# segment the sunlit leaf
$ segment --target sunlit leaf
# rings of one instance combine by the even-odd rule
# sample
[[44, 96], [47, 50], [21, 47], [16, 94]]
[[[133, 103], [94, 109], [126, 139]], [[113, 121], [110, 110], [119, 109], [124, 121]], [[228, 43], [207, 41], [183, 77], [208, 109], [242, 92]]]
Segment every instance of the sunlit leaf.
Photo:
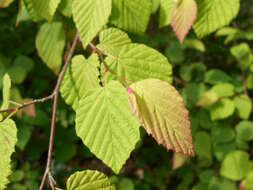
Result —
[[151, 0], [144, 0], [146, 1], [140, 0], [132, 0], [128, 1], [116, 0], [112, 0], [112, 14], [110, 18], [110, 22], [116, 26], [127, 31], [135, 33], [142, 33], [146, 31], [151, 13], [152, 5]]
[[49, 21], [51, 21], [58, 6], [60, 2], [60, 0], [23, 0], [26, 6], [27, 10], [34, 21], [38, 21], [42, 19], [46, 19]]
[[5, 189], [5, 188], [8, 183], [9, 182], [8, 177], [11, 173], [11, 156], [12, 154], [15, 150], [15, 145], [17, 141], [17, 131], [15, 123], [11, 120], [6, 120], [2, 122], [0, 122], [0, 156], [1, 154], [0, 163], [0, 190]]
[[[111, 70], [115, 72], [119, 76], [125, 79], [129, 83], [137, 81], [148, 78], [156, 78], [167, 81], [172, 82], [171, 74], [172, 76], [172, 68], [167, 59], [162, 54], [155, 50], [147, 46], [139, 44], [129, 44], [123, 46], [117, 56], [108, 56], [105, 60]], [[117, 77], [109, 73], [108, 74], [108, 79], [117, 79]]]
[[140, 81], [131, 85], [131, 89], [135, 92], [130, 92], [129, 100], [133, 112], [141, 122], [148, 134], [151, 134], [156, 141], [164, 146], [169, 150], [173, 150], [187, 155], [193, 155], [194, 151], [192, 139], [190, 123], [187, 110], [184, 105], [183, 99], [173, 86], [172, 86], [167, 82], [156, 79], [145, 79], [147, 80]]
[[88, 0], [73, 0], [72, 4], [73, 16], [75, 23], [77, 28], [80, 33], [80, 37], [84, 48], [89, 44], [102, 28], [107, 22], [109, 17], [111, 13], [111, 8], [112, 4], [111, 0], [92, 0], [94, 1]]
[[239, 11], [240, 4], [240, 0], [197, 0], [198, 8], [198, 17], [195, 23], [194, 28], [194, 29], [198, 36], [199, 37], [201, 38], [213, 32], [222, 27], [227, 25], [235, 18]]
[[90, 89], [99, 87], [98, 73], [98, 69], [99, 63], [98, 58], [96, 54], [94, 54], [89, 57], [89, 59], [85, 59], [85, 57], [81, 55], [78, 55], [72, 58], [72, 62], [68, 69], [67, 70], [62, 83], [60, 90], [62, 96], [66, 102], [68, 104], [72, 106], [74, 110], [76, 110], [78, 106], [79, 101], [84, 94]]
[[2, 92], [3, 94], [3, 102], [1, 108], [2, 109], [7, 109], [9, 106], [10, 94], [11, 84], [11, 80], [8, 74], [5, 74], [3, 78], [3, 88]]
[[84, 171], [76, 172], [72, 175], [69, 178], [67, 182], [67, 190], [110, 190], [115, 190], [115, 187], [108, 177], [102, 173], [97, 171], [90, 170], [86, 170]]
[[46, 23], [42, 25], [37, 35], [36, 42], [36, 46], [38, 53], [41, 58], [56, 75], [59, 71], [62, 63], [63, 57], [63, 53], [65, 45], [65, 32], [62, 23], [58, 22], [55, 22], [51, 23]]
[[159, 26], [161, 27], [168, 26], [171, 22], [171, 12], [173, 8], [175, 1], [173, 0], [161, 0], [160, 9]]
[[117, 81], [113, 81], [105, 85], [105, 87], [96, 88], [87, 92], [82, 98], [79, 103], [79, 106], [77, 110], [76, 123], [76, 129], [77, 135], [81, 138], [83, 142], [90, 150], [94, 154], [112, 169], [115, 173], [119, 173], [120, 170], [125, 162], [129, 157], [131, 152], [140, 138], [139, 128], [140, 124], [132, 114], [128, 105], [126, 89]]
[[104, 29], [101, 33], [100, 31], [99, 38], [100, 42], [97, 47], [104, 52], [108, 54], [114, 55], [118, 55], [120, 51], [123, 46], [131, 43], [131, 40], [126, 33], [116, 28], [110, 28], [105, 30]]
[[14, 0], [0, 0], [0, 8], [5, 8], [9, 6]]

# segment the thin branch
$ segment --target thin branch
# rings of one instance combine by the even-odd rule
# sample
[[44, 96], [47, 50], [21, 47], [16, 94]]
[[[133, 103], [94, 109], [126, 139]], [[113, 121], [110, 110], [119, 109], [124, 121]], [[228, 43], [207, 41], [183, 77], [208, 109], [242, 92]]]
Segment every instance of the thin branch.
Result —
[[33, 104], [46, 102], [47, 101], [51, 99], [53, 99], [54, 95], [53, 92], [52, 94], [46, 97], [40, 99], [36, 99], [28, 102], [26, 103], [21, 104], [17, 107], [13, 108], [11, 108], [0, 110], [0, 113], [6, 113], [4, 112], [11, 113], [15, 112], [15, 113], [20, 110]]
[[243, 83], [244, 89], [244, 94], [247, 96], [249, 96], [247, 89], [247, 84], [245, 71], [241, 68], [242, 76]]
[[[75, 37], [70, 50], [69, 50], [67, 58], [65, 59], [65, 63], [60, 74], [56, 85], [54, 90], [52, 94], [54, 99], [53, 106], [52, 118], [51, 125], [50, 137], [49, 144], [46, 168], [41, 182], [40, 189], [41, 190], [44, 188], [45, 182], [47, 178], [48, 176], [49, 178], [51, 164], [53, 147], [54, 143], [55, 126], [57, 107], [59, 93], [59, 89], [65, 74], [69, 64], [70, 64], [72, 56], [73, 56], [74, 52], [75, 49], [79, 39], [79, 33], [77, 33]], [[52, 183], [50, 184], [52, 189], [53, 190], [55, 189], [53, 184]]]

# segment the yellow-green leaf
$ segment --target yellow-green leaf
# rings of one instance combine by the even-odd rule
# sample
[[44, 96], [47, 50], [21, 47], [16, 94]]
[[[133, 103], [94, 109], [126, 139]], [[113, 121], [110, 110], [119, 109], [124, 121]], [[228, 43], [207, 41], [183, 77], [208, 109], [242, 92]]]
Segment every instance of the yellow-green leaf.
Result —
[[213, 32], [222, 27], [227, 25], [235, 18], [239, 11], [240, 5], [240, 0], [197, 0], [198, 8], [198, 17], [195, 23], [194, 28], [195, 31], [197, 35], [201, 38]]
[[87, 92], [81, 99], [76, 113], [76, 132], [83, 142], [90, 150], [94, 154], [112, 169], [115, 173], [119, 173], [120, 170], [125, 162], [129, 157], [131, 152], [140, 138], [139, 128], [140, 124], [132, 114], [128, 105], [126, 89], [117, 81], [112, 81], [103, 87], [96, 88]]
[[160, 9], [159, 26], [162, 27], [169, 25], [171, 22], [171, 12], [173, 8], [174, 4], [174, 0], [161, 0]]
[[2, 109], [7, 109], [9, 106], [10, 94], [11, 84], [11, 80], [8, 74], [5, 74], [3, 78], [3, 88], [2, 92], [3, 94], [3, 102], [1, 108]]
[[86, 170], [84, 171], [76, 172], [72, 175], [70, 177], [67, 182], [67, 190], [99, 190], [115, 190], [115, 187], [108, 177], [102, 173], [97, 171], [90, 170]]
[[62, 83], [60, 90], [62, 96], [66, 102], [68, 104], [72, 106], [74, 110], [76, 110], [78, 106], [79, 101], [84, 94], [90, 89], [99, 87], [99, 83], [98, 76], [99, 74], [97, 68], [99, 65], [98, 55], [94, 54], [87, 59], [86, 60], [84, 56], [80, 55], [73, 57], [72, 62], [68, 69], [67, 70], [63, 80]]
[[65, 32], [62, 23], [58, 22], [55, 22], [51, 23], [46, 23], [42, 25], [37, 35], [36, 42], [36, 46], [38, 53], [41, 58], [52, 71], [56, 74], [58, 73], [61, 67], [63, 55], [63, 53], [65, 45]]
[[23, 0], [27, 9], [27, 10], [34, 21], [38, 21], [42, 19], [46, 19], [49, 21], [51, 21], [58, 6], [60, 2], [60, 0]]
[[186, 155], [194, 155], [194, 150], [193, 146], [191, 130], [188, 112], [184, 105], [183, 99], [173, 86], [172, 86], [167, 82], [156, 79], [148, 79], [137, 82], [131, 85], [131, 89], [135, 92], [130, 92], [129, 101], [133, 112], [141, 122], [147, 133], [152, 135], [157, 142], [167, 148]]
[[145, 32], [148, 25], [151, 13], [152, 5], [152, 4], [151, 0], [144, 0], [146, 1], [140, 0], [112, 0], [112, 14], [110, 18], [110, 22], [116, 26], [127, 31], [135, 33], [141, 33]]
[[181, 43], [184, 41], [185, 36], [186, 36], [193, 25], [194, 22], [197, 17], [197, 5], [195, 1], [196, 0], [179, 0], [174, 6], [172, 10], [171, 17], [171, 23], [173, 30]]
[[[122, 47], [118, 55], [111, 56], [109, 55], [105, 60], [108, 65], [109, 65], [110, 69], [126, 80], [129, 84], [134, 82], [148, 78], [156, 78], [170, 82], [172, 81], [172, 67], [168, 61], [167, 58], [157, 51], [147, 46], [140, 44], [127, 44]], [[108, 79], [116, 79], [115, 75], [108, 73]]]
[[112, 4], [111, 0], [73, 0], [72, 4], [73, 16], [75, 23], [77, 28], [80, 33], [80, 37], [84, 48], [89, 44], [107, 22], [111, 12], [111, 8]]
[[0, 188], [1, 190], [6, 188], [6, 186], [8, 183], [8, 177], [11, 173], [11, 156], [12, 154], [15, 150], [15, 145], [17, 141], [17, 131], [15, 123], [11, 120], [10, 121], [9, 119], [2, 122], [0, 122], [0, 168]]
[[115, 55], [119, 54], [120, 51], [123, 46], [131, 43], [131, 40], [126, 33], [116, 28], [108, 28], [110, 29], [103, 30], [99, 35], [99, 40], [100, 42], [97, 47], [104, 52], [108, 54]]

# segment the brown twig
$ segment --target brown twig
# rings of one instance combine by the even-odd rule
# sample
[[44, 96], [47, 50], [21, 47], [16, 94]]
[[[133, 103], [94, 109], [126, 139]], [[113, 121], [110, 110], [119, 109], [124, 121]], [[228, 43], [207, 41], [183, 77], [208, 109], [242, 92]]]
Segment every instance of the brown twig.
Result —
[[247, 84], [245, 71], [241, 68], [242, 76], [243, 83], [244, 89], [244, 93], [246, 96], [250, 96], [248, 94], [247, 88]]
[[[52, 117], [51, 126], [50, 137], [49, 144], [46, 168], [41, 182], [40, 189], [41, 190], [44, 188], [44, 185], [47, 178], [50, 173], [50, 168], [51, 164], [53, 147], [54, 143], [55, 126], [57, 107], [59, 93], [59, 89], [65, 74], [69, 64], [70, 64], [73, 54], [79, 39], [79, 33], [77, 33], [75, 37], [71, 47], [68, 53], [68, 55], [66, 59], [65, 58], [65, 63], [59, 76], [57, 83], [53, 92], [53, 100], [54, 98], [53, 107]], [[53, 190], [55, 189], [53, 184], [51, 183], [50, 185], [52, 189]]]
[[26, 103], [24, 103], [19, 106], [15, 108], [11, 108], [0, 110], [0, 113], [5, 113], [5, 112], [9, 113], [9, 112], [11, 113], [16, 112], [31, 105], [38, 103], [42, 103], [47, 101], [51, 99], [53, 99], [54, 95], [53, 92], [52, 94], [46, 97], [40, 99], [36, 99], [28, 102]]

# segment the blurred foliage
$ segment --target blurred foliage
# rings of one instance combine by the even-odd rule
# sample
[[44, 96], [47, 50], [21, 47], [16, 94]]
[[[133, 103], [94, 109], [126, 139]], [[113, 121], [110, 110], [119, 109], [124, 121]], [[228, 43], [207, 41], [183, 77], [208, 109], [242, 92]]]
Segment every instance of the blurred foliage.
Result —
[[[112, 172], [89, 152], [75, 135], [74, 122], [75, 116], [73, 110], [60, 99], [57, 115], [57, 120], [55, 146], [53, 158], [53, 173], [59, 186], [64, 187], [67, 179], [74, 171], [84, 169], [97, 169], [108, 174], [117, 185], [119, 190], [150, 190], [155, 189], [164, 190], [168, 189], [183, 190], [235, 190], [241, 188], [247, 190], [253, 190], [253, 123], [252, 118], [253, 76], [253, 56], [252, 52], [253, 44], [253, 8], [251, 0], [243, 0], [241, 4], [240, 14], [230, 27], [226, 27], [200, 41], [192, 32], [181, 46], [168, 27], [158, 29], [158, 13], [153, 14], [147, 34], [141, 35], [131, 35], [132, 41], [144, 43], [162, 52], [173, 65], [174, 77], [174, 83], [183, 96], [190, 113], [196, 155], [192, 158], [188, 158], [175, 154], [157, 146], [153, 139], [143, 133], [144, 138], [132, 155], [119, 176], [114, 176]], [[52, 90], [56, 81], [56, 76], [42, 62], [38, 56], [35, 47], [35, 37], [40, 25], [33, 22], [25, 12], [22, 13], [18, 27], [16, 25], [18, 2], [14, 2], [8, 8], [0, 9], [0, 90], [2, 86], [2, 80], [4, 73], [8, 72], [13, 83], [11, 91], [11, 101], [21, 103], [28, 98], [38, 98], [48, 95]], [[18, 142], [12, 167], [14, 171], [10, 178], [11, 182], [7, 189], [16, 190], [37, 190], [43, 174], [46, 161], [52, 101], [42, 104], [38, 104], [29, 111], [18, 114], [15, 119], [18, 127]], [[61, 4], [63, 15], [69, 15], [68, 9]], [[69, 28], [73, 27], [72, 21], [67, 19], [65, 23]], [[57, 19], [61, 20], [62, 14], [57, 14]], [[152, 8], [156, 10], [157, 4]], [[68, 35], [74, 35], [70, 31]]]

